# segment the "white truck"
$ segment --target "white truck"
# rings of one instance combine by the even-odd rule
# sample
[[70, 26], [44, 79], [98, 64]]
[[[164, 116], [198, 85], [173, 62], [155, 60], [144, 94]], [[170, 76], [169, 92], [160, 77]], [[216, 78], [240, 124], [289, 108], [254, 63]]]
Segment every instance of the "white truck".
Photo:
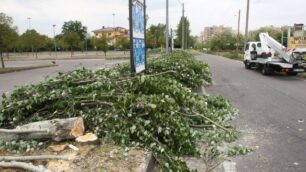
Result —
[[281, 44], [271, 37], [270, 37], [268, 33], [259, 33], [260, 42], [248, 42], [245, 47], [244, 62], [246, 69], [250, 69], [254, 67], [261, 70], [262, 75], [267, 75], [276, 72], [283, 72], [289, 75], [297, 75], [298, 73], [302, 73], [306, 71], [306, 62], [305, 60], [306, 48], [299, 48], [293, 49], [287, 48]]

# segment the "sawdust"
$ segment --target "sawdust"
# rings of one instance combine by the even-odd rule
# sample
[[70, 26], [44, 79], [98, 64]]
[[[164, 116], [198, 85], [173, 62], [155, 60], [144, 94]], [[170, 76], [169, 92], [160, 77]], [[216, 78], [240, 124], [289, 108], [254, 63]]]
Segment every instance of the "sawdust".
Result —
[[[31, 153], [31, 155], [41, 155], [52, 154], [68, 156], [72, 160], [59, 160], [37, 161], [31, 163], [38, 165], [43, 165], [47, 168], [55, 172], [114, 172], [133, 172], [142, 171], [143, 165], [148, 157], [149, 153], [139, 149], [135, 148], [125, 151], [123, 148], [109, 144], [102, 145], [76, 145], [79, 149], [79, 151], [75, 151], [71, 149], [67, 148], [59, 153], [55, 153], [47, 149]], [[0, 169], [1, 172], [20, 172], [25, 170], [15, 169]], [[1, 153], [3, 155], [9, 155]]]

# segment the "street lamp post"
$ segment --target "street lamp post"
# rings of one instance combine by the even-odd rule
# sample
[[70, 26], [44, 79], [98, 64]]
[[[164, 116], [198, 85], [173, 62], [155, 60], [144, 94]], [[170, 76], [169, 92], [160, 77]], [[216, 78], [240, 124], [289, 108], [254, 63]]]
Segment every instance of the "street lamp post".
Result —
[[113, 26], [115, 29], [115, 15], [117, 14], [113, 13], [112, 16], [113, 14]]
[[[28, 19], [28, 23], [29, 31], [31, 30], [31, 17], [26, 18]], [[32, 39], [31, 37], [31, 44], [32, 54], [34, 57], [34, 49]], [[31, 35], [31, 32], [30, 33]]]
[[117, 40], [116, 35], [115, 20], [115, 15], [117, 14], [113, 13], [112, 16], [113, 14], [113, 23], [114, 37], [114, 43], [113, 41], [114, 45], [112, 46], [114, 46], [114, 50], [116, 50], [116, 44]]
[[55, 35], [55, 29], [56, 25], [55, 24], [51, 25], [53, 26], [53, 34], [54, 38], [53, 36], [54, 42], [54, 50], [57, 58], [57, 49]]

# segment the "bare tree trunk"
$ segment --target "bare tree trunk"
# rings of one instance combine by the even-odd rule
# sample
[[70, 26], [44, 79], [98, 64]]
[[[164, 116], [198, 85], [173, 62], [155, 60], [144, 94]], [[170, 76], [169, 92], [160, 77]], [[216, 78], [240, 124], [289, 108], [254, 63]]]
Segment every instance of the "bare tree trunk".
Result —
[[2, 52], [0, 52], [1, 61], [2, 67], [3, 68], [5, 68], [5, 66]]

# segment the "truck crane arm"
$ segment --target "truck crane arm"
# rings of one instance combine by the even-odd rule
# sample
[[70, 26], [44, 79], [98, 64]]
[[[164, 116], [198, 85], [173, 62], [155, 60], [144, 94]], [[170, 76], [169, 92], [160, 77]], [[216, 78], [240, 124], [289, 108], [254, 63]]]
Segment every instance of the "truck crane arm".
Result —
[[303, 54], [306, 54], [306, 48], [289, 49], [284, 46], [277, 41], [273, 38], [267, 33], [260, 33], [259, 35], [263, 48], [263, 50], [267, 51], [270, 48], [274, 50], [276, 52], [287, 62], [291, 64], [293, 64], [295, 63], [297, 59], [301, 59]]

